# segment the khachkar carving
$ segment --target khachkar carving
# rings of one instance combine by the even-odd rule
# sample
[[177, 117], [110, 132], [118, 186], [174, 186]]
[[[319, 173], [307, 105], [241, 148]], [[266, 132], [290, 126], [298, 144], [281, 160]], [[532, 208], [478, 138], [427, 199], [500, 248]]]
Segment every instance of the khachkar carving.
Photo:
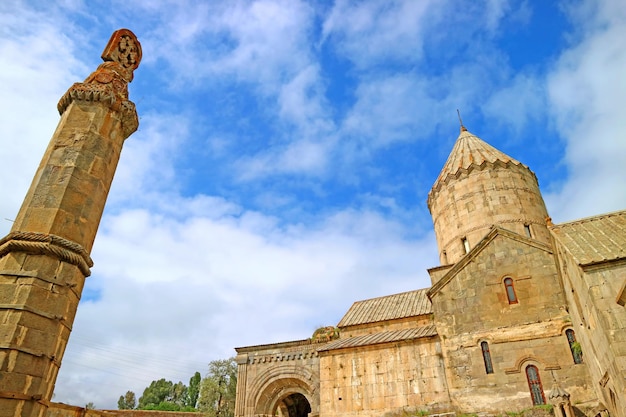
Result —
[[128, 100], [128, 85], [133, 79], [133, 72], [139, 65], [142, 55], [141, 46], [133, 33], [126, 29], [120, 29], [113, 34], [102, 55], [103, 63], [82, 83], [75, 83], [60, 100], [58, 104], [59, 113], [63, 115], [69, 104], [76, 100], [85, 101], [99, 101], [107, 105], [113, 110], [121, 112], [125, 137], [129, 136], [138, 128], [138, 120], [134, 103]]
[[124, 141], [139, 125], [134, 104], [128, 98], [128, 85], [141, 59], [141, 46], [132, 32], [122, 28], [113, 34], [102, 55], [104, 62], [82, 83], [75, 83], [59, 101], [60, 122], [50, 142], [10, 233], [0, 240], [0, 417], [43, 417], [52, 394], [56, 378], [71, 330], [85, 280], [93, 264], [90, 253]]

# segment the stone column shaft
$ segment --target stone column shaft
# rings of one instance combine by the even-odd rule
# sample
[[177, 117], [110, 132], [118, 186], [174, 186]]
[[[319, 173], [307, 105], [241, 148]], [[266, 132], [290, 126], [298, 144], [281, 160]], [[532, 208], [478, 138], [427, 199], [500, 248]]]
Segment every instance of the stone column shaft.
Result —
[[103, 54], [104, 63], [82, 83], [75, 83], [61, 99], [58, 106], [62, 117], [41, 162], [10, 234], [0, 240], [0, 417], [43, 417], [53, 393], [57, 375], [72, 327], [85, 280], [93, 264], [89, 256], [124, 141], [139, 126], [134, 104], [128, 100], [127, 86], [141, 58], [141, 48], [133, 33], [122, 28], [114, 33]]

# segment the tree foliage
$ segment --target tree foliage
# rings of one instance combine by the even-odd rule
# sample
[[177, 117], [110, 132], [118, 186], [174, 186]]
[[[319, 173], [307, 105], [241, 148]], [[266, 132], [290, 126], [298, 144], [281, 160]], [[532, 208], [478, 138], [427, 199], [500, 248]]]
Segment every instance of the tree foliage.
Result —
[[138, 409], [144, 409], [151, 405], [157, 405], [171, 400], [172, 396], [173, 385], [172, 381], [168, 381], [162, 378], [157, 381], [152, 381], [150, 385], [144, 390], [143, 395], [139, 398]]
[[200, 392], [197, 405], [198, 409], [206, 414], [207, 417], [233, 417], [234, 413], [237, 381], [237, 365], [233, 357], [225, 360], [214, 360], [209, 363], [209, 371], [206, 377], [202, 381], [200, 387]]
[[209, 363], [209, 372], [203, 380], [200, 372], [195, 372], [189, 381], [189, 387], [182, 382], [174, 383], [163, 378], [151, 382], [149, 386], [145, 388], [137, 403], [135, 393], [128, 390], [125, 395], [120, 396], [118, 402], [118, 409], [123, 410], [137, 409], [142, 410], [177, 411], [205, 411], [207, 417], [233, 417], [237, 382], [237, 366], [234, 358], [222, 360], [216, 360]]
[[195, 408], [197, 404], [198, 399], [200, 390], [200, 386], [202, 378], [200, 372], [196, 372], [192, 378], [190, 379], [188, 388], [187, 392], [187, 396], [185, 404], [187, 406], [193, 407]]
[[125, 395], [121, 396], [120, 397], [118, 401], [118, 410], [134, 409], [136, 405], [136, 396], [134, 392], [132, 391], [127, 391]]
[[[197, 411], [195, 407], [195, 403], [198, 398], [196, 393], [193, 406], [189, 388], [182, 382], [174, 383], [163, 378], [162, 379], [153, 381], [144, 391], [138, 402], [136, 409], [141, 410], [182, 411]], [[135, 409], [135, 395], [132, 391], [128, 391], [125, 396], [120, 396], [118, 403], [118, 409]], [[194, 381], [195, 374], [191, 379], [190, 384]], [[196, 372], [198, 380], [200, 377], [199, 372]]]

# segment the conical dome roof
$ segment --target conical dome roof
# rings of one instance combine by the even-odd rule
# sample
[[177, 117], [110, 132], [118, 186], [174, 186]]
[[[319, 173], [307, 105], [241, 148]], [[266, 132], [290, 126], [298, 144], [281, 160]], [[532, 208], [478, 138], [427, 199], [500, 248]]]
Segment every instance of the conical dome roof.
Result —
[[437, 189], [441, 182], [445, 182], [449, 176], [455, 177], [460, 170], [467, 170], [473, 166], [480, 166], [486, 163], [492, 163], [500, 162], [505, 164], [510, 163], [526, 167], [525, 165], [495, 148], [462, 127], [461, 132], [443, 168], [433, 186], [433, 189]]
[[488, 144], [462, 127], [461, 132], [446, 162], [428, 195], [427, 204], [432, 216], [442, 264], [456, 263], [487, 235], [494, 225], [545, 243], [550, 243], [550, 236], [545, 224], [547, 213], [535, 174], [525, 165]]

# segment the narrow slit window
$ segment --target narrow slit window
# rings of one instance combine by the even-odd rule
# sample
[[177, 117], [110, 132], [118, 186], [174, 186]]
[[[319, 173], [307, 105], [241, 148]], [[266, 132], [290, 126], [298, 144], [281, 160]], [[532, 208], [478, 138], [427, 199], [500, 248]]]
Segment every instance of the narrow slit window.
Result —
[[519, 302], [518, 301], [514, 287], [513, 279], [508, 277], [504, 280], [504, 284], [506, 292], [507, 297], [509, 304], [516, 304]]
[[494, 372], [488, 343], [484, 341], [482, 342], [481, 343], [481, 347], [485, 368], [487, 374], [491, 374]]
[[531, 238], [533, 237], [531, 231], [530, 225], [528, 224], [524, 224], [524, 230], [526, 234], [527, 237]]
[[533, 404], [534, 405], [541, 405], [545, 404], [545, 397], [540, 379], [539, 374], [537, 367], [533, 365], [529, 365], [526, 369], [526, 374]]
[[580, 345], [576, 340], [574, 331], [571, 329], [566, 329], [566, 335], [572, 355], [575, 364], [580, 364], [583, 362], [582, 355], [582, 351]]
[[465, 253], [466, 254], [470, 252], [470, 246], [468, 241], [467, 238], [463, 237], [462, 240], [462, 242]]

